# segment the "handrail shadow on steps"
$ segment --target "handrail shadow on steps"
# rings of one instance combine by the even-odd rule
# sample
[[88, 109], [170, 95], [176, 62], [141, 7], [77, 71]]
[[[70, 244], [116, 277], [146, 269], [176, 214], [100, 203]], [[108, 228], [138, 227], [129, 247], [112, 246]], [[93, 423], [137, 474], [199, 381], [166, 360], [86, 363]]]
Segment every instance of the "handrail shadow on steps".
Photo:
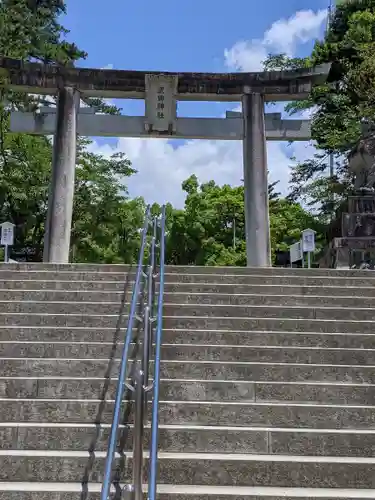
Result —
[[[134, 266], [131, 264], [125, 278], [124, 284], [118, 316], [112, 341], [111, 349], [108, 358], [108, 364], [104, 376], [104, 382], [99, 394], [98, 398], [100, 402], [94, 421], [96, 428], [95, 433], [88, 447], [89, 457], [81, 482], [81, 491], [80, 500], [86, 500], [89, 496], [89, 491], [88, 487], [95, 460], [95, 453], [100, 436], [103, 431], [102, 425], [103, 421], [103, 415], [108, 405], [108, 401], [112, 396], [108, 397], [108, 392], [113, 379], [112, 375], [115, 364], [116, 356], [118, 345], [121, 340], [121, 329], [128, 313], [125, 309], [132, 287], [132, 283], [134, 270]], [[120, 441], [124, 446], [119, 445], [119, 450], [124, 449], [126, 437], [128, 433], [128, 426], [131, 410], [130, 391], [125, 391], [124, 400], [128, 402], [122, 416], [122, 423], [124, 426], [124, 431]], [[141, 325], [138, 325], [134, 338], [134, 345], [131, 357], [136, 356], [136, 352]], [[115, 485], [115, 493], [112, 500], [120, 499], [122, 493], [119, 485]]]

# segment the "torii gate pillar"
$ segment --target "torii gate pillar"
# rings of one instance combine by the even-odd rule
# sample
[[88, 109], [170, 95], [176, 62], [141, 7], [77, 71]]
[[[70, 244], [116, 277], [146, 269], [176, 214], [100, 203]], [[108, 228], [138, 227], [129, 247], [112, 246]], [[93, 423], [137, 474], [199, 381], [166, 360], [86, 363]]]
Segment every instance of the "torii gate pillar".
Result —
[[69, 262], [69, 256], [75, 182], [77, 127], [77, 115], [80, 101], [79, 91], [71, 87], [65, 87], [58, 92], [57, 111], [57, 116], [53, 147], [52, 173], [48, 201], [48, 208], [45, 232], [43, 262], [64, 264]]
[[245, 220], [247, 267], [271, 267], [271, 253], [268, 198], [268, 183], [266, 139], [264, 120], [264, 99], [260, 93], [245, 93], [242, 98], [243, 128], [243, 154], [244, 176]]

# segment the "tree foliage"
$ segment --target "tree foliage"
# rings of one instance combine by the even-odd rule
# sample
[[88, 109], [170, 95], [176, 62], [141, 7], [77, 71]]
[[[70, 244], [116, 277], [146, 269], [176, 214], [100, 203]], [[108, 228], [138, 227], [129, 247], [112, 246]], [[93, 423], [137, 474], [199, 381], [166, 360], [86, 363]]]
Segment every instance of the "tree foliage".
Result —
[[[315, 157], [295, 167], [291, 179], [292, 199], [301, 200], [317, 207], [323, 220], [334, 211], [352, 188], [353, 180], [347, 172], [345, 157], [361, 136], [361, 123], [375, 120], [375, 61], [373, 56], [375, 49], [375, 0], [352, 0], [340, 2], [336, 7], [330, 20], [330, 24], [323, 40], [316, 43], [310, 56], [302, 59], [291, 59], [284, 54], [269, 56], [265, 63], [266, 69], [284, 68], [289, 69], [329, 63], [332, 67], [326, 84], [315, 87], [306, 101], [288, 103], [287, 109], [291, 114], [310, 109], [312, 113], [312, 137], [320, 151]], [[335, 176], [329, 176], [329, 154], [335, 155]]]
[[[185, 265], [193, 264], [200, 265], [246, 265], [245, 224], [244, 201], [244, 186], [233, 187], [228, 185], [219, 186], [213, 181], [199, 185], [197, 177], [193, 175], [183, 182], [183, 189], [187, 193], [184, 210], [175, 210], [172, 215], [172, 222], [167, 244], [167, 259], [169, 263]], [[319, 229], [316, 219], [298, 204], [281, 197], [275, 190], [276, 183], [269, 185], [271, 241], [274, 255], [277, 250], [287, 250], [290, 245], [300, 238], [301, 231], [306, 228]]]
[[78, 48], [74, 43], [68, 43], [64, 37], [69, 33], [58, 21], [59, 17], [66, 12], [63, 0], [1, 0], [0, 5], [0, 55], [25, 60], [36, 61], [53, 64], [72, 65], [76, 60], [86, 57], [86, 53]]
[[[126, 156], [117, 154], [107, 158], [88, 152], [87, 147], [91, 141], [81, 139], [78, 144], [72, 236], [71, 258], [75, 261], [106, 262], [121, 262], [125, 259], [130, 262], [136, 260], [139, 244], [139, 234], [136, 229], [142, 224], [144, 200], [129, 200], [125, 186], [119, 180], [135, 173]], [[14, 107], [25, 109], [34, 109], [40, 100], [35, 97], [9, 92], [3, 84], [0, 105], [0, 220], [11, 220], [16, 226], [16, 238], [15, 253], [29, 253], [29, 259], [42, 260], [44, 231], [47, 208], [48, 192], [51, 173], [52, 146], [49, 138], [18, 134], [9, 132], [9, 111]], [[72, 43], [65, 41], [67, 30], [57, 21], [65, 11], [64, 2], [57, 0], [3, 0], [0, 4], [0, 54], [25, 60], [62, 65], [72, 65], [87, 54]], [[117, 108], [106, 105], [101, 99], [92, 99], [89, 103], [103, 112], [114, 113], [118, 112]], [[10, 104], [4, 106], [5, 98]]]

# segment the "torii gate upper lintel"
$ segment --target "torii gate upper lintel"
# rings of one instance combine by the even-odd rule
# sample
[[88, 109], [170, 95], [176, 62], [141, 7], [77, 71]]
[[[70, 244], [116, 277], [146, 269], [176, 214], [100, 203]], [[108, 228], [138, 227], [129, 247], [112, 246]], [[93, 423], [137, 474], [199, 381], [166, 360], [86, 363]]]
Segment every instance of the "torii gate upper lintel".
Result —
[[[77, 135], [98, 136], [152, 137], [219, 139], [242, 139], [243, 146], [247, 264], [253, 267], [267, 267], [271, 265], [270, 236], [269, 232], [266, 139], [277, 140], [308, 140], [310, 136], [310, 125], [308, 120], [282, 120], [279, 114], [264, 114], [265, 101], [286, 101], [307, 98], [313, 85], [323, 83], [328, 76], [329, 66], [295, 70], [252, 73], [180, 73], [90, 69], [26, 63], [8, 58], [0, 58], [0, 75], [9, 89], [39, 94], [58, 95], [57, 109], [41, 109], [38, 114], [17, 112], [11, 114], [11, 129], [15, 132], [39, 134], [54, 134], [53, 167], [46, 230], [44, 260], [49, 262], [68, 263], [73, 202]], [[79, 109], [79, 97], [126, 98], [145, 99], [145, 117], [97, 115], [86, 109]], [[226, 118], [181, 118], [177, 116], [177, 100], [242, 102], [242, 113], [228, 112]]]

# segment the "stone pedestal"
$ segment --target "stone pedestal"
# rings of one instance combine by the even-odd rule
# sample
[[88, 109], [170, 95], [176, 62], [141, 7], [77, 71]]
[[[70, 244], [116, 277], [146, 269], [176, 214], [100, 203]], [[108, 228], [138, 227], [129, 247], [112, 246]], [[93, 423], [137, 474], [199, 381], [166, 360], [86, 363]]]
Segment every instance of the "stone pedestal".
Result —
[[373, 269], [375, 265], [375, 193], [359, 193], [348, 198], [348, 211], [341, 214], [341, 237], [335, 237], [331, 243], [333, 261], [331, 267], [340, 268], [369, 268]]

